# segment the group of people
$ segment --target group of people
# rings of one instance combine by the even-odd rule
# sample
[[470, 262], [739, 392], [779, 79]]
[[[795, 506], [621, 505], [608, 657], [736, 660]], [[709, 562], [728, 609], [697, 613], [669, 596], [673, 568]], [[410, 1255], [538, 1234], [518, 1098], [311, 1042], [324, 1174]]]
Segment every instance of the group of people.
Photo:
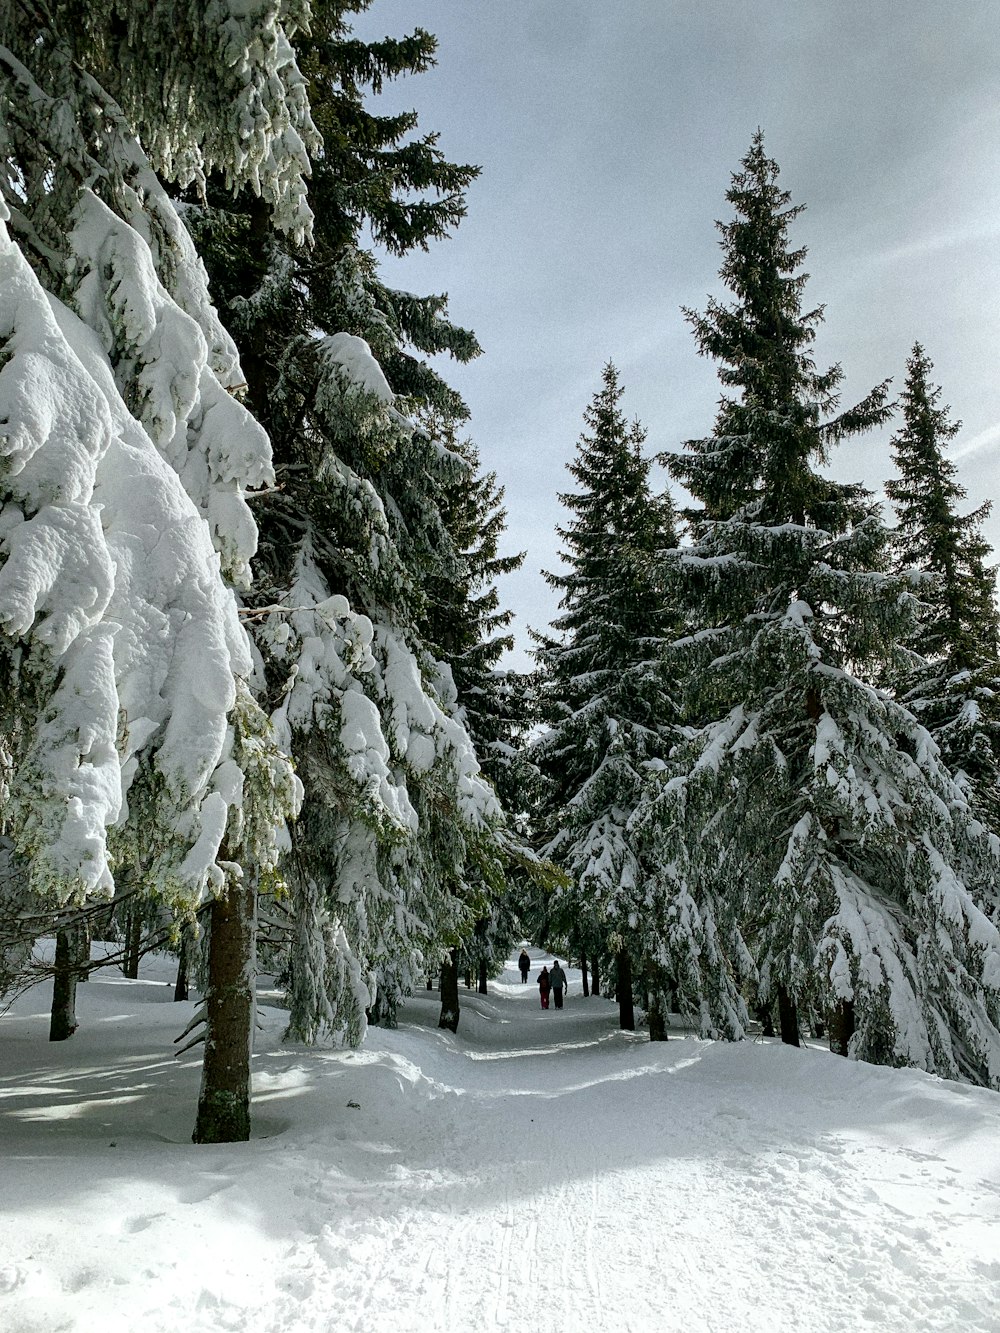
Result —
[[[542, 1009], [549, 1009], [550, 993], [556, 1009], [563, 1008], [563, 996], [567, 983], [566, 974], [556, 958], [550, 970], [547, 965], [543, 965], [538, 978], [541, 1005]], [[527, 983], [531, 961], [526, 951], [522, 949], [518, 962], [523, 985]]]

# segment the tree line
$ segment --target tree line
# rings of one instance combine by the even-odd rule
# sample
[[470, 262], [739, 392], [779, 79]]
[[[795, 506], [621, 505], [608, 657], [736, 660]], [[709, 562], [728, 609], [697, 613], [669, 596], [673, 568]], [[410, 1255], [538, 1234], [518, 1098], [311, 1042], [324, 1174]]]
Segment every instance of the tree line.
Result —
[[[0, 117], [3, 127], [2, 311], [3, 519], [0, 554], [0, 969], [6, 994], [37, 977], [33, 940], [56, 935], [53, 1038], [74, 1030], [73, 986], [109, 953], [133, 969], [145, 947], [173, 947], [205, 995], [190, 1041], [205, 1043], [196, 1140], [244, 1139], [249, 1132], [249, 1068], [255, 967], [278, 973], [288, 994], [290, 1034], [309, 1041], [325, 1030], [356, 1043], [370, 1021], [393, 1022], [399, 999], [441, 965], [455, 991], [460, 970], [487, 971], [507, 952], [515, 925], [505, 883], [513, 874], [539, 874], [537, 859], [501, 809], [521, 720], [497, 663], [511, 639], [493, 580], [520, 560], [500, 553], [503, 492], [464, 434], [468, 408], [428, 361], [441, 352], [462, 362], [480, 354], [474, 334], [451, 321], [444, 298], [394, 290], [381, 279], [375, 246], [401, 255], [446, 236], [462, 217], [475, 167], [450, 163], [412, 115], [378, 115], [366, 103], [387, 81], [428, 69], [436, 44], [426, 31], [366, 44], [349, 27], [369, 0], [275, 0], [255, 6], [21, 1], [0, 13]], [[90, 956], [91, 935], [114, 942]]]
[[144, 948], [174, 949], [181, 995], [192, 971], [204, 997], [188, 1038], [205, 1046], [196, 1141], [244, 1139], [250, 1130], [250, 1055], [256, 968], [274, 971], [286, 989], [291, 1037], [359, 1040], [431, 974], [440, 975], [442, 1024], [458, 1025], [460, 975], [485, 985], [521, 934], [573, 950], [631, 1023], [635, 995], [660, 1036], [672, 1011], [693, 1016], [704, 1033], [739, 1038], [755, 1014], [795, 1041], [802, 1022], [828, 1025], [836, 1050], [996, 1085], [1000, 1079], [1000, 945], [997, 934], [997, 615], [980, 510], [966, 516], [944, 447], [955, 431], [922, 348], [913, 349], [895, 442], [897, 529], [888, 532], [873, 497], [818, 471], [837, 441], [889, 419], [889, 385], [838, 413], [839, 369], [818, 373], [809, 353], [819, 315], [802, 311], [802, 252], [789, 248], [793, 208], [758, 135], [732, 183], [721, 275], [734, 300], [688, 314], [700, 351], [717, 361], [724, 394], [712, 434], [663, 459], [691, 508], [652, 492], [642, 429], [623, 420], [618, 372], [609, 364], [571, 468], [561, 617], [539, 641], [534, 673], [501, 670], [511, 631], [495, 583], [523, 557], [502, 554], [503, 491], [467, 436], [468, 408], [428, 358], [478, 356], [476, 336], [452, 321], [445, 298], [393, 290], [380, 276], [378, 249], [400, 256], [446, 237], [462, 219], [476, 167], [450, 163], [413, 114], [378, 115], [369, 95], [434, 63], [430, 33], [362, 42], [349, 23], [371, 0], [276, 0], [254, 7], [23, 0], [0, 11], [0, 341], [0, 484], [0, 990], [9, 995], [38, 977], [34, 941], [55, 935], [52, 1037], [73, 1033], [75, 984], [108, 957], [134, 970]]
[[[685, 312], [699, 351], [717, 364], [722, 396], [711, 433], [657, 456], [691, 501], [680, 514], [668, 494], [653, 493], [641, 426], [624, 420], [618, 371], [607, 365], [570, 470], [577, 487], [565, 496], [564, 573], [548, 576], [562, 595], [561, 616], [539, 645], [538, 699], [547, 730], [535, 746], [542, 851], [567, 868], [571, 882], [550, 894], [544, 915], [550, 929], [573, 940], [578, 957], [604, 956], [615, 969], [623, 1026], [633, 1026], [633, 995], [645, 997], [651, 1035], [665, 1036], [667, 1012], [689, 1014], [705, 1034], [738, 1039], [756, 1022], [796, 1046], [806, 1024], [841, 1054], [1000, 1087], [999, 821], [1000, 659], [995, 574], [981, 529], [989, 504], [967, 513], [946, 447], [957, 431], [923, 347], [915, 343], [898, 403], [886, 380], [845, 411], [839, 404], [840, 367], [818, 370], [811, 351], [822, 310], [804, 307], [804, 249], [793, 247], [790, 231], [798, 214], [758, 131], [726, 194], [734, 216], [719, 224], [725, 299]], [[896, 415], [890, 449], [897, 474], [885, 487], [898, 522], [890, 529], [874, 496], [859, 484], [834, 481], [823, 469], [839, 441], [883, 425]]]

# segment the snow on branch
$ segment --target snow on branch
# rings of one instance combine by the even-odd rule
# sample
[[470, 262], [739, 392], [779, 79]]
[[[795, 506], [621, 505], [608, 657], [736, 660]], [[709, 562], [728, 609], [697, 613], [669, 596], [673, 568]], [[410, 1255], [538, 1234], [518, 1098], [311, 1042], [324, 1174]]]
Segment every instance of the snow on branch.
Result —
[[[122, 799], [142, 772], [144, 850], [160, 860], [162, 883], [186, 884], [186, 896], [198, 897], [215, 873], [211, 865], [223, 832], [212, 776], [226, 756], [238, 678], [249, 675], [251, 659], [232, 593], [224, 584], [206, 523], [121, 397], [98, 336], [58, 300], [45, 294], [17, 246], [0, 226], [0, 334], [5, 354], [0, 380], [5, 460], [0, 531], [0, 650], [19, 645], [26, 651], [20, 674], [23, 743], [13, 757], [14, 778], [7, 816], [19, 853], [31, 860], [31, 888], [58, 901], [113, 891], [107, 844], [110, 825], [128, 826], [130, 811]], [[194, 866], [189, 856], [196, 846], [209, 852]]]
[[220, 382], [213, 370], [210, 345], [198, 321], [179, 306], [160, 282], [147, 240], [91, 193], [83, 193], [77, 206], [71, 240], [76, 259], [74, 305], [86, 324], [97, 331], [114, 370], [117, 387], [207, 521], [227, 573], [239, 587], [249, 583], [249, 561], [256, 549], [257, 529], [243, 494], [245, 488], [271, 484], [274, 479], [267, 436], [258, 423]]

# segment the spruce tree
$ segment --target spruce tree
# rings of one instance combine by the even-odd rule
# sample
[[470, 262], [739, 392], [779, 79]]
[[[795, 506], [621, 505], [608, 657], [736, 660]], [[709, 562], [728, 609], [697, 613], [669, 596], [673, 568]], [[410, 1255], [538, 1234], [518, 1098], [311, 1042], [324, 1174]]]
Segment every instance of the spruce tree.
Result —
[[453, 425], [439, 419], [434, 432], [465, 464], [445, 488], [440, 509], [455, 557], [451, 569], [433, 568], [425, 581], [427, 596], [422, 629], [434, 652], [451, 666], [463, 714], [491, 780], [502, 785], [510, 728], [515, 719], [507, 673], [497, 669], [501, 658], [515, 646], [509, 629], [514, 613], [501, 606], [497, 580], [521, 567], [525, 553], [501, 555], [499, 547], [507, 523], [502, 490], [495, 472], [482, 473], [478, 451], [471, 442], [456, 440]]
[[524, 554], [501, 555], [499, 550], [506, 523], [502, 489], [494, 472], [482, 473], [475, 445], [454, 437], [454, 429], [438, 417], [437, 432], [467, 465], [445, 492], [442, 516], [459, 559], [450, 579], [440, 571], [430, 577], [424, 631], [436, 656], [449, 663], [456, 686], [460, 714], [470, 734], [482, 767], [510, 818], [502, 836], [507, 892], [489, 895], [489, 914], [480, 919], [460, 950], [459, 972], [476, 976], [478, 989], [485, 994], [487, 978], [501, 970], [521, 929], [516, 909], [516, 886], [538, 871], [515, 816], [524, 806], [527, 762], [524, 754], [526, 683], [518, 673], [499, 668], [500, 659], [515, 646], [509, 629], [514, 613], [501, 607], [497, 580], [521, 567]]
[[941, 389], [928, 380], [934, 366], [918, 342], [907, 362], [907, 380], [900, 401], [904, 421], [890, 442], [899, 475], [885, 484], [899, 523], [893, 535], [893, 558], [899, 571], [915, 570], [926, 576], [917, 587], [922, 606], [910, 646], [922, 659], [901, 682], [901, 697], [934, 737], [947, 764], [966, 791], [973, 810], [995, 831], [1000, 831], [1000, 617], [997, 612], [995, 570], [987, 564], [991, 551], [981, 527], [991, 508], [991, 501], [962, 516], [957, 509], [967, 492], [956, 480], [956, 467], [944, 451], [961, 427], [940, 403]]
[[562, 595], [553, 636], [538, 639], [540, 710], [547, 729], [532, 751], [541, 772], [543, 806], [539, 819], [544, 854], [566, 872], [572, 884], [554, 891], [547, 906], [549, 936], [571, 938], [576, 953], [617, 958], [622, 1026], [634, 1026], [630, 964], [638, 968], [649, 953], [644, 933], [645, 893], [637, 845], [630, 824], [649, 765], [661, 764], [670, 742], [672, 711], [658, 659], [670, 618], [657, 577], [657, 551], [677, 544], [671, 502], [652, 496], [649, 481], [650, 460], [642, 454], [645, 430], [626, 421], [620, 406], [623, 393], [616, 368], [610, 362], [603, 371], [603, 386], [584, 413], [586, 426], [569, 469], [579, 488], [560, 496], [571, 520], [559, 530], [567, 572], [545, 576]]
[[67, 929], [129, 874], [160, 909], [190, 920], [201, 904], [236, 891], [243, 874], [266, 880], [273, 870], [284, 817], [294, 805], [294, 779], [247, 687], [253, 662], [234, 591], [246, 587], [257, 534], [245, 493], [273, 480], [267, 437], [239, 400], [242, 375], [234, 346], [209, 299], [204, 271], [164, 182], [197, 188], [210, 171], [259, 190], [276, 227], [305, 236], [311, 220], [304, 196], [305, 146], [316, 138], [287, 36], [304, 7], [236, 15], [205, 15], [202, 5], [48, 4], [27, 1], [0, 11], [0, 283], [3, 287], [1, 406], [10, 445], [2, 480], [5, 527], [0, 559], [0, 748], [4, 753], [2, 826], [16, 848], [34, 921]]
[[739, 988], [755, 984], [764, 1003], [778, 1003], [783, 1040], [797, 1044], [800, 1010], [827, 1012], [834, 1046], [860, 1059], [915, 1066], [996, 1086], [1000, 1078], [1000, 937], [988, 917], [996, 903], [997, 855], [938, 757], [934, 743], [910, 712], [874, 687], [912, 627], [914, 608], [907, 582], [887, 572], [887, 538], [875, 505], [861, 487], [832, 481], [817, 470], [836, 441], [886, 420], [887, 385], [878, 386], [855, 408], [835, 415], [840, 367], [818, 373], [810, 352], [821, 310], [803, 311], [803, 251], [790, 248], [788, 231], [797, 214], [758, 132], [726, 196], [737, 216], [720, 225], [724, 280], [734, 299], [688, 315], [701, 351], [718, 361], [724, 390], [714, 434], [666, 461], [701, 507], [692, 513], [693, 545], [667, 557], [668, 595], [682, 599], [691, 618], [689, 637], [673, 650], [687, 682], [686, 715], [694, 730], [647, 811], [647, 826], [660, 847], [663, 910], [678, 919], [699, 919], [723, 947], [729, 978], [700, 997], [720, 1031], [738, 1029]]
[[468, 583], [468, 559], [448, 524], [450, 494], [470, 482], [468, 463], [450, 443], [466, 406], [423, 358], [444, 351], [466, 360], [480, 351], [472, 334], [450, 323], [444, 299], [393, 292], [381, 281], [375, 256], [362, 248], [363, 228], [398, 255], [442, 237], [465, 214], [464, 191], [477, 169], [448, 163], [431, 136], [414, 136], [414, 115], [383, 117], [368, 111], [364, 96], [387, 80], [426, 69], [433, 62], [435, 40], [423, 31], [366, 45], [353, 37], [347, 19], [367, 4], [334, 0], [314, 6], [309, 35], [295, 38], [323, 148], [313, 155], [310, 194], [315, 215], [312, 244], [306, 246], [269, 227], [251, 193], [231, 198], [220, 181], [210, 184], [210, 207], [188, 209], [223, 313], [236, 330], [253, 401], [273, 440], [278, 487], [260, 507], [256, 636], [262, 656], [261, 685], [307, 790], [288, 861], [293, 903], [290, 978], [291, 1032], [310, 1040], [327, 1028], [357, 1042], [369, 1017], [392, 1023], [398, 1000], [428, 965], [434, 967], [471, 936], [500, 880], [499, 806], [481, 773], [435, 616], [440, 587]]

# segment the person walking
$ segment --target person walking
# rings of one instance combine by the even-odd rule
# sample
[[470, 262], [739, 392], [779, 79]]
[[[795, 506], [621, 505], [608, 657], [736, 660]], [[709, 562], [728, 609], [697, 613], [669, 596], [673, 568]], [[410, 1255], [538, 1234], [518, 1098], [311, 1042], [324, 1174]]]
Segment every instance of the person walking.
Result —
[[526, 951], [522, 949], [519, 957], [518, 964], [521, 976], [522, 984], [527, 983], [530, 966], [530, 958]]
[[561, 1009], [563, 1005], [563, 991], [567, 984], [567, 978], [565, 972], [560, 966], [558, 959], [556, 959], [549, 975], [556, 1010]]
[[543, 965], [542, 969], [539, 975], [538, 982], [541, 1004], [542, 1009], [549, 1009], [549, 996], [551, 984], [550, 977], [547, 967]]

